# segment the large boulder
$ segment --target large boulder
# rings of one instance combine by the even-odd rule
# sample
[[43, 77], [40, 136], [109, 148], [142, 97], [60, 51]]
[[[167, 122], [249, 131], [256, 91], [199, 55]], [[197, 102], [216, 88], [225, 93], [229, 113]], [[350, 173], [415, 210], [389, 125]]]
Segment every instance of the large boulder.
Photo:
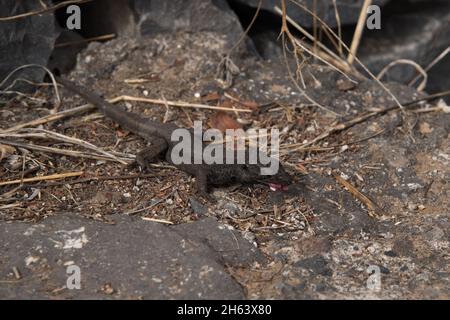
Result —
[[132, 5], [137, 16], [138, 31], [144, 36], [152, 35], [163, 32], [174, 32], [178, 31], [197, 32], [204, 31], [217, 32], [223, 34], [227, 34], [231, 46], [238, 40], [243, 31], [238, 18], [225, 1], [202, 0], [192, 1], [179, 0], [165, 1], [158, 0], [154, 1], [142, 0], [134, 0]]
[[[337, 0], [336, 2], [339, 13], [341, 24], [344, 25], [355, 24], [358, 19], [363, 2], [363, 0]], [[316, 11], [319, 17], [327, 23], [331, 27], [337, 26], [336, 16], [333, 1], [329, 0], [316, 0]], [[310, 14], [297, 5], [292, 1], [286, 0], [286, 7], [288, 15], [298, 23], [305, 27], [313, 27], [313, 19]], [[281, 7], [281, 0], [264, 0], [262, 3], [262, 8], [275, 13], [275, 6]], [[233, 1], [254, 7], [258, 6], [260, 0], [233, 0]], [[295, 0], [312, 11], [314, 10], [314, 0]], [[390, 0], [374, 0], [373, 3], [377, 5], [382, 6]]]
[[[18, 18], [0, 22], [0, 82], [10, 73], [15, 69], [23, 65], [31, 64], [46, 65], [53, 49], [54, 42], [57, 36], [55, 29], [54, 18], [52, 13], [46, 13], [48, 14], [34, 15], [22, 18]], [[38, 1], [18, 1], [0, 0], [0, 17], [4, 18], [42, 9]], [[45, 72], [42, 68], [33, 67], [20, 70], [10, 79], [24, 78], [36, 82], [41, 82]], [[25, 86], [23, 84], [13, 88], [16, 90], [23, 90]], [[8, 81], [0, 89], [5, 89], [12, 81]]]

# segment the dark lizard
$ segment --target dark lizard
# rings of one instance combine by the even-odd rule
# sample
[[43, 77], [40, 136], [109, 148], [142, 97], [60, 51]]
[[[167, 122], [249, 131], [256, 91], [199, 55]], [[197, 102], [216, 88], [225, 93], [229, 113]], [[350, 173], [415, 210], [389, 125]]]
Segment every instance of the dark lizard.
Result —
[[[136, 157], [136, 162], [145, 169], [148, 163], [162, 154], [165, 154], [166, 161], [173, 165], [171, 157], [171, 151], [176, 143], [171, 140], [172, 132], [180, 127], [173, 124], [163, 123], [151, 120], [135, 113], [129, 112], [119, 106], [111, 104], [103, 99], [98, 95], [63, 78], [58, 77], [57, 80], [67, 89], [79, 95], [89, 102], [97, 107], [104, 115], [117, 123], [124, 128], [152, 143], [152, 146], [139, 152]], [[286, 190], [288, 185], [292, 182], [291, 176], [287, 174], [283, 167], [279, 163], [279, 168], [277, 173], [273, 175], [262, 175], [260, 170], [262, 166], [259, 164], [210, 164], [203, 163], [199, 164], [177, 164], [176, 167], [196, 177], [197, 191], [203, 195], [207, 195], [208, 190], [208, 186], [223, 186], [235, 183], [261, 183], [269, 185], [273, 189], [277, 189]]]

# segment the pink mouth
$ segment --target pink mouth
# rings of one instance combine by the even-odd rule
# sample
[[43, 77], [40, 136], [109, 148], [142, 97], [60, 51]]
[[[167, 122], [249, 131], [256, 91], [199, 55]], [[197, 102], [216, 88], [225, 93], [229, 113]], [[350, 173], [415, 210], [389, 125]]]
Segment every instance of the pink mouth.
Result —
[[282, 191], [286, 191], [288, 190], [288, 186], [279, 184], [272, 183], [268, 183], [269, 186], [271, 191], [276, 191], [280, 190]]

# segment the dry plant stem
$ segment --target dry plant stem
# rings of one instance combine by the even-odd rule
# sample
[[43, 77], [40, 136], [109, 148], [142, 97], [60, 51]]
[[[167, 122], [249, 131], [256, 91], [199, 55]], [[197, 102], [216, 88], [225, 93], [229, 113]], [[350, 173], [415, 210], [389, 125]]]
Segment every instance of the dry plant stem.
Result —
[[[400, 109], [404, 109], [402, 105], [397, 98], [382, 82], [378, 80], [375, 76], [357, 57], [358, 56], [354, 56], [355, 61], [364, 69], [364, 71], [368, 73], [373, 80], [374, 80], [389, 94]], [[349, 48], [324, 21], [319, 17], [317, 17], [317, 19], [322, 25], [325, 28], [329, 31], [329, 33], [333, 35], [337, 41], [339, 41], [347, 52], [351, 52]], [[313, 16], [315, 15], [314, 13], [305, 6], [293, 0], [289, 0], [294, 4], [302, 9], [306, 12]], [[286, 0], [281, 0], [284, 1]]]
[[175, 224], [173, 222], [166, 220], [152, 218], [146, 217], [142, 217], [142, 220], [154, 222], [165, 224], [171, 225]]
[[[375, 116], [380, 115], [393, 110], [399, 109], [399, 106], [395, 105], [369, 112], [365, 114], [357, 116], [351, 120], [343, 123], [337, 124], [333, 126], [315, 138], [311, 141], [289, 150], [291, 152], [302, 150], [309, 146], [314, 144], [328, 137], [337, 132], [345, 130], [355, 125]], [[418, 99], [408, 102], [403, 105], [404, 108], [414, 107], [420, 102], [433, 100], [439, 98], [446, 96], [450, 96], [450, 90], [430, 95], [423, 98]]]
[[[322, 32], [324, 32], [326, 36], [331, 43], [336, 49], [338, 52], [339, 54], [339, 47], [340, 47], [342, 51], [342, 45], [336, 41], [332, 35], [331, 35], [327, 29], [322, 29]], [[343, 56], [338, 56], [341, 57]]]
[[70, 177], [80, 176], [85, 172], [81, 171], [76, 171], [78, 172], [72, 172], [57, 174], [50, 175], [46, 176], [42, 176], [29, 178], [19, 179], [10, 181], [6, 181], [0, 182], [0, 186], [8, 185], [17, 184], [40, 181], [49, 180], [62, 179]]
[[[109, 161], [114, 161], [114, 162], [118, 161], [113, 158], [97, 155], [89, 153], [76, 151], [72, 150], [67, 150], [37, 145], [18, 142], [11, 141], [0, 139], [0, 144], [10, 145], [12, 146], [19, 147], [27, 149], [34, 150], [46, 153], [50, 153], [64, 155], [74, 157], [84, 158], [91, 159]], [[122, 158], [121, 160], [127, 163], [131, 163], [131, 159]]]
[[24, 129], [18, 132], [10, 132], [6, 134], [0, 133], [0, 137], [6, 138], [10, 137], [19, 138], [35, 138], [52, 139], [77, 145], [104, 155], [104, 156], [109, 157], [123, 164], [127, 164], [127, 162], [121, 160], [112, 154], [86, 141], [64, 135], [54, 132], [43, 129], [34, 129], [30, 128], [28, 129]]
[[[50, 77], [52, 81], [53, 87], [55, 88], [55, 92], [57, 99], [57, 103], [52, 111], [56, 113], [61, 103], [61, 100], [58, 88], [55, 77], [54, 76], [50, 70], [46, 67], [41, 65], [35, 64], [29, 64], [27, 65], [23, 65], [16, 68], [9, 73], [0, 83], [0, 88], [1, 88], [12, 75], [21, 70], [27, 68], [31, 68], [31, 67], [44, 69], [44, 70]], [[6, 91], [14, 86], [17, 80], [18, 79], [14, 80], [10, 86], [4, 89]], [[4, 90], [0, 90], [1, 94]]]
[[408, 59], [399, 59], [390, 63], [383, 68], [377, 76], [377, 80], [381, 80], [388, 70], [394, 66], [400, 64], [406, 64], [414, 66], [418, 72], [422, 75], [423, 79], [421, 83], [419, 85], [417, 89], [418, 91], [422, 91], [425, 89], [427, 82], [428, 76], [426, 72], [420, 65], [413, 61]]
[[357, 25], [355, 31], [353, 39], [351, 45], [350, 50], [347, 61], [351, 64], [352, 64], [356, 55], [360, 42], [366, 21], [367, 15], [367, 10], [370, 5], [371, 5], [372, 1], [373, 0], [364, 0], [363, 6], [361, 10]]
[[311, 55], [316, 57], [319, 60], [337, 72], [341, 74], [350, 81], [354, 83], [356, 83], [356, 81], [355, 81], [349, 77], [346, 73], [342, 71], [332, 63], [328, 62], [327, 59], [323, 59], [319, 53], [321, 52], [315, 48], [315, 52], [317, 52], [318, 53], [314, 53], [314, 49], [313, 47], [313, 51], [309, 50], [301, 41], [292, 36], [292, 40], [296, 45], [300, 47], [306, 52]]
[[[449, 52], [450, 54], [450, 47], [448, 47], [427, 66], [424, 70], [426, 72], [427, 72], [443, 59]], [[409, 86], [411, 86], [420, 78], [421, 74], [418, 74], [409, 84]]]
[[285, 36], [287, 35], [291, 42], [292, 43], [293, 36], [291, 35], [287, 25], [287, 20], [285, 0], [281, 0], [282, 10], [282, 23], [281, 34], [283, 46], [283, 55], [285, 63], [289, 76], [299, 92], [311, 103], [316, 106], [326, 111], [335, 115], [339, 115], [337, 113], [321, 105], [309, 96], [306, 91], [302, 89], [294, 77], [287, 58], [286, 45], [286, 40]]
[[40, 125], [58, 120], [75, 115], [84, 113], [95, 109], [95, 106], [89, 105], [85, 105], [67, 110], [62, 111], [30, 121], [25, 123], [19, 124], [9, 128], [2, 130], [0, 130], [0, 134], [15, 131], [27, 127], [32, 127]]
[[337, 116], [339, 116], [339, 114], [323, 106], [317, 102], [308, 95], [305, 90], [302, 89], [294, 77], [287, 58], [285, 39], [285, 33], [282, 34], [283, 48], [283, 54], [288, 74], [291, 80], [296, 87], [299, 92], [313, 105], [318, 107], [328, 112]]
[[56, 186], [67, 185], [79, 184], [94, 181], [118, 180], [123, 180], [143, 178], [152, 178], [157, 176], [154, 174], [129, 174], [131, 175], [108, 176], [97, 176], [78, 179], [74, 180], [66, 181], [51, 182], [43, 184], [39, 184], [29, 185], [30, 187], [43, 188]]
[[[342, 38], [342, 30], [340, 17], [337, 5], [336, 0], [332, 0], [335, 13], [335, 16], [338, 29], [338, 36], [341, 40]], [[338, 48], [339, 56], [342, 57], [343, 55], [342, 43], [340, 41], [338, 44]], [[324, 30], [326, 30], [325, 28]]]
[[313, 33], [314, 37], [313, 44], [313, 50], [314, 54], [312, 55], [316, 56], [317, 54], [317, 43], [322, 41], [318, 41], [318, 26], [316, 16], [317, 14], [317, 0], [313, 0], [313, 11], [316, 15], [314, 16], [313, 17]]
[[[354, 81], [347, 76], [347, 74], [350, 74], [361, 80], [366, 78], [363, 76], [347, 63], [347, 61], [341, 58], [332, 51], [321, 42], [317, 42], [318, 47], [324, 51], [317, 50], [317, 55], [328, 62], [340, 70], [344, 73], [345, 77], [354, 82]], [[314, 37], [305, 29], [288, 16], [286, 16], [286, 21], [290, 23], [296, 29], [304, 34], [309, 40], [314, 41]], [[274, 8], [275, 12], [281, 15], [283, 14], [282, 10], [276, 6]], [[290, 35], [295, 39], [295, 37], [291, 35], [288, 29], [287, 29]]]
[[264, 0], [259, 0], [259, 2], [254, 15], [251, 21], [244, 32], [228, 52], [226, 55], [228, 58], [231, 54], [233, 50], [234, 51], [238, 46], [245, 38], [256, 20], [259, 14], [262, 5], [262, 1]]
[[42, 9], [13, 16], [5, 17], [0, 17], [0, 22], [9, 21], [13, 20], [27, 17], [35, 15], [39, 15], [56, 10], [70, 4], [81, 4], [83, 3], [93, 1], [91, 0], [68, 0], [70, 1], [65, 1], [51, 7], [45, 7]]
[[127, 96], [125, 95], [115, 98], [115, 101], [129, 101], [142, 102], [163, 105], [167, 105], [176, 107], [187, 108], [194, 108], [203, 109], [216, 110], [236, 112], [241, 112], [250, 113], [254, 111], [247, 109], [228, 108], [224, 107], [212, 106], [201, 104], [191, 103], [185, 102], [169, 101], [161, 99], [155, 99]]
[[54, 48], [58, 48], [76, 45], [82, 44], [94, 41], [108, 40], [112, 39], [116, 37], [116, 34], [105, 34], [107, 35], [103, 35], [89, 38], [78, 41], [74, 41], [61, 43], [55, 45]]
[[358, 190], [351, 184], [340, 176], [340, 175], [335, 172], [332, 172], [333, 175], [335, 179], [360, 201], [364, 204], [366, 205], [369, 210], [369, 216], [374, 217], [385, 215], [384, 211], [372, 200], [367, 196]]
[[[253, 111], [248, 109], [243, 109], [220, 107], [198, 104], [183, 102], [167, 101], [162, 99], [151, 99], [127, 96], [120, 96], [112, 99], [108, 99], [108, 102], [113, 103], [120, 101], [133, 101], [150, 103], [163, 105], [167, 105], [179, 107], [184, 108], [193, 108], [206, 109], [227, 111], [238, 112], [243, 112], [250, 113]], [[81, 106], [67, 110], [58, 112], [38, 119], [33, 120], [29, 122], [20, 124], [14, 126], [0, 131], [0, 133], [5, 133], [15, 131], [22, 128], [28, 127], [32, 127], [58, 120], [71, 116], [87, 112], [96, 109], [96, 107], [90, 104]]]

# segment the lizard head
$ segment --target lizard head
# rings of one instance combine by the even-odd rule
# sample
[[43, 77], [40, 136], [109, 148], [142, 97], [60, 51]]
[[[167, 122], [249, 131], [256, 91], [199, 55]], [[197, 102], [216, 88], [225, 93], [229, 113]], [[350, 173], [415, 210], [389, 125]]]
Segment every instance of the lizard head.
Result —
[[264, 166], [257, 164], [239, 164], [240, 178], [241, 182], [247, 183], [258, 182], [268, 185], [273, 191], [280, 190], [286, 191], [288, 187], [292, 182], [292, 178], [284, 169], [280, 163], [278, 167], [278, 171], [272, 175], [263, 175], [261, 170]]

